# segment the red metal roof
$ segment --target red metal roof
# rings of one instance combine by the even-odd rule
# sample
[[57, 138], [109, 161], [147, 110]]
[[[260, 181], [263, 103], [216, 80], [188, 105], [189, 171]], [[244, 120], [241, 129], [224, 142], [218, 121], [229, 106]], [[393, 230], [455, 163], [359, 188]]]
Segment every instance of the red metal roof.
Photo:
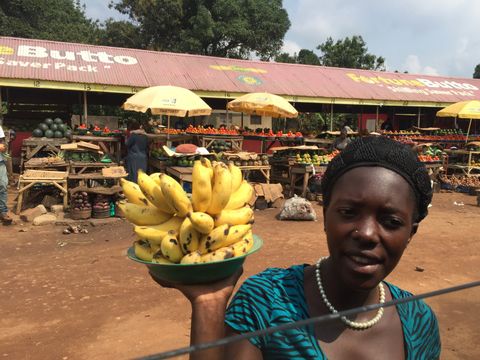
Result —
[[0, 37], [0, 86], [43, 87], [70, 89], [72, 84], [80, 85], [86, 90], [120, 92], [134, 92], [140, 88], [156, 85], [176, 85], [198, 92], [203, 96], [231, 98], [233, 94], [264, 91], [285, 96], [290, 100], [299, 102], [342, 103], [352, 103], [379, 104], [383, 102], [404, 102], [404, 106], [419, 103], [435, 105], [473, 99], [480, 99], [480, 80], [396, 73], [255, 61], [250, 61], [184, 54], [160, 52], [39, 40], [4, 37]]

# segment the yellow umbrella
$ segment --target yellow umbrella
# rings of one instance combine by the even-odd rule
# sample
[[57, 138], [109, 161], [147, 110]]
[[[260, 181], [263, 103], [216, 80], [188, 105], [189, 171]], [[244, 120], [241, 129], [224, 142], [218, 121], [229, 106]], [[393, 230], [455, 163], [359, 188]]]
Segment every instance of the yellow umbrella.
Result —
[[480, 119], [480, 100], [471, 100], [469, 101], [464, 101], [452, 104], [437, 112], [437, 116], [442, 117], [454, 117], [470, 119]]
[[480, 101], [476, 100], [472, 100], [468, 101], [464, 101], [452, 104], [437, 112], [437, 117], [454, 117], [459, 118], [470, 119], [467, 133], [466, 142], [468, 141], [468, 135], [469, 135], [472, 122], [472, 119], [480, 119]]
[[294, 118], [298, 116], [298, 112], [287, 100], [280, 96], [268, 93], [249, 93], [229, 102], [226, 109], [230, 110], [250, 114], [267, 116], [278, 117]]
[[[198, 95], [187, 89], [174, 86], [153, 86], [140, 91], [128, 98], [122, 106], [123, 110], [130, 110], [145, 113], [149, 108], [153, 115], [167, 115], [167, 128], [170, 128], [170, 116], [184, 117], [187, 116], [197, 116], [210, 115], [212, 111], [211, 107], [202, 100]], [[167, 139], [169, 139], [169, 134], [167, 131]]]
[[157, 115], [166, 115], [182, 117], [189, 116], [195, 116], [210, 115], [212, 111], [211, 107], [202, 100], [198, 95], [187, 89], [174, 86], [154, 86], [142, 90], [127, 99], [122, 108], [126, 110], [131, 110], [141, 112], [146, 112], [149, 108], [152, 114]]

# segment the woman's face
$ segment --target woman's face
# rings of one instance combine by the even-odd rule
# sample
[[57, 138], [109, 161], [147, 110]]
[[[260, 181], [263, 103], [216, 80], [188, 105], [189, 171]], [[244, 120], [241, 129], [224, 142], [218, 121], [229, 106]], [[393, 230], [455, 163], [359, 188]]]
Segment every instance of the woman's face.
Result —
[[399, 261], [409, 241], [415, 232], [418, 225], [413, 220], [416, 203], [413, 191], [405, 180], [395, 172], [381, 167], [360, 167], [348, 171], [337, 180], [333, 188], [329, 204], [324, 210], [324, 219], [329, 251], [335, 271], [341, 281], [350, 288], [358, 290], [366, 290], [374, 288], [381, 281], [393, 270]]

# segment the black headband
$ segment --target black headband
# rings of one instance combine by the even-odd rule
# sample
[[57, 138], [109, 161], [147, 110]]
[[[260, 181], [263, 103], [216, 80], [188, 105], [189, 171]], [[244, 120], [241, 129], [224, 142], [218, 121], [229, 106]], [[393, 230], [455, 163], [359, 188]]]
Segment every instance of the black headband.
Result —
[[322, 188], [324, 203], [328, 205], [333, 187], [336, 181], [344, 174], [351, 169], [364, 166], [372, 166], [383, 167], [395, 172], [403, 177], [412, 188], [417, 201], [418, 217], [415, 221], [421, 221], [428, 213], [428, 206], [432, 199], [432, 191], [430, 179], [428, 172], [424, 164], [419, 161], [417, 156], [409, 146], [400, 143], [381, 136], [374, 136], [359, 138], [350, 143], [345, 149], [330, 162], [322, 180]]

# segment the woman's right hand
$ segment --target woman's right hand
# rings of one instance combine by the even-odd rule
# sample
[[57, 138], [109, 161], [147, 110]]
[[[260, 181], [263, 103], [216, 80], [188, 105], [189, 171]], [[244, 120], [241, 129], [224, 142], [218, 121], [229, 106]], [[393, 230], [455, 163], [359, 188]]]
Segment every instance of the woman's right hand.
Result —
[[191, 285], [175, 284], [169, 282], [155, 277], [155, 275], [150, 272], [150, 276], [160, 285], [167, 288], [174, 288], [178, 290], [191, 302], [192, 306], [205, 302], [222, 302], [226, 305], [233, 292], [233, 290], [238, 280], [243, 272], [243, 268], [239, 268], [234, 274], [227, 278], [211, 283]]

